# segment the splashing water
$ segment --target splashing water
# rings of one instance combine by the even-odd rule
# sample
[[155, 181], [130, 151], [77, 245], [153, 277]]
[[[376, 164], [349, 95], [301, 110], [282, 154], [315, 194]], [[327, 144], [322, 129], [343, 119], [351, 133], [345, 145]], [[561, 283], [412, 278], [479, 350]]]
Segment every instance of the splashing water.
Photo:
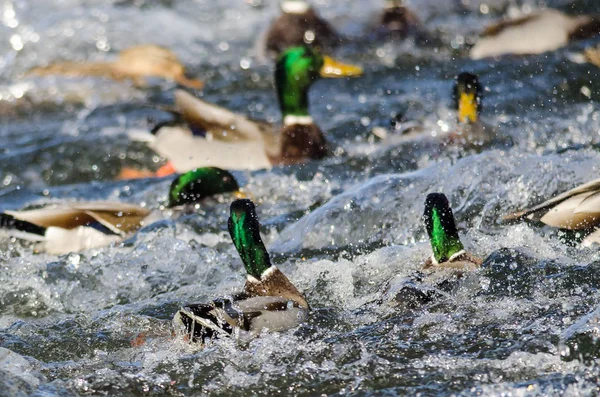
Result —
[[[159, 210], [165, 219], [144, 228], [122, 244], [60, 256], [32, 253], [30, 245], [5, 237], [0, 237], [0, 394], [5, 395], [331, 395], [335, 394], [586, 395], [597, 393], [600, 260], [597, 247], [582, 248], [563, 232], [530, 224], [506, 225], [498, 221], [503, 214], [538, 202], [597, 177], [599, 169], [600, 111], [596, 103], [600, 69], [566, 60], [569, 53], [580, 51], [591, 43], [578, 43], [552, 54], [477, 62], [466, 59], [464, 42], [512, 5], [514, 1], [408, 1], [444, 45], [434, 51], [409, 43], [367, 43], [359, 36], [378, 13], [379, 2], [314, 2], [322, 15], [355, 41], [340, 49], [340, 58], [364, 65], [364, 79], [318, 82], [310, 95], [311, 112], [337, 153], [324, 161], [236, 175], [257, 203], [264, 239], [278, 267], [304, 292], [313, 309], [308, 322], [293, 330], [245, 341], [220, 338], [202, 349], [171, 337], [170, 320], [182, 303], [201, 302], [240, 291], [245, 272], [227, 233], [228, 197], [220, 197], [202, 204], [195, 213], [177, 217], [162, 209], [171, 179], [112, 181], [122, 166], [157, 168], [162, 159], [141, 144], [130, 142], [127, 133], [169, 118], [146, 103], [172, 104], [174, 86], [153, 80], [148, 88], [90, 78], [32, 77], [28, 69], [60, 60], [100, 60], [130, 46], [150, 42], [171, 48], [194, 75], [205, 81], [204, 99], [256, 117], [278, 122], [279, 116], [269, 63], [260, 59], [254, 41], [278, 12], [277, 2], [209, 1], [0, 1], [0, 137], [0, 210], [13, 209], [64, 200], [119, 200]], [[465, 248], [485, 259], [482, 269], [456, 282], [433, 302], [407, 307], [398, 294], [431, 253], [421, 222], [424, 197], [435, 190], [448, 195]], [[451, 93], [452, 78], [464, 69], [477, 74], [485, 87], [483, 118], [508, 139], [483, 152], [441, 148], [433, 136], [454, 127]], [[374, 126], [388, 126], [391, 116], [399, 112], [408, 120], [421, 120], [428, 138], [419, 143], [377, 139], [370, 132]], [[578, 1], [573, 11], [598, 12], [593, 1]], [[572, 1], [544, 1], [564, 10]], [[534, 0], [521, 2], [524, 9], [542, 5]]]

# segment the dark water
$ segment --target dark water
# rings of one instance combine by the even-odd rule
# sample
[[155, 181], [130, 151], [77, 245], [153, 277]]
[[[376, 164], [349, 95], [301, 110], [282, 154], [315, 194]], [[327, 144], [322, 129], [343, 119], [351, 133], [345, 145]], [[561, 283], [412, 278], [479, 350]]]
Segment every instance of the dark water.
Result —
[[[238, 290], [244, 281], [242, 265], [226, 233], [227, 202], [209, 202], [194, 215], [160, 221], [120, 245], [63, 256], [33, 255], [28, 247], [4, 236], [0, 240], [0, 395], [331, 395], [455, 394], [460, 395], [597, 395], [600, 259], [597, 247], [581, 248], [577, 237], [534, 225], [503, 225], [499, 216], [598, 177], [600, 158], [599, 68], [568, 60], [596, 40], [578, 43], [551, 54], [477, 62], [465, 58], [466, 49], [452, 44], [468, 39], [511, 4], [534, 6], [539, 2], [426, 0], [410, 2], [442, 45], [435, 51], [408, 43], [367, 43], [361, 33], [380, 8], [378, 2], [315, 2], [320, 12], [354, 40], [337, 52], [338, 57], [364, 66], [366, 73], [362, 79], [318, 81], [311, 94], [311, 112], [339, 154], [326, 160], [264, 172], [236, 174], [258, 202], [264, 237], [278, 265], [305, 292], [314, 309], [307, 324], [283, 334], [266, 334], [246, 344], [221, 339], [202, 351], [167, 336], [171, 317], [181, 303], [206, 300]], [[257, 59], [254, 41], [278, 10], [275, 0], [255, 9], [241, 1], [5, 1], [0, 5], [0, 210], [67, 199], [113, 199], [160, 208], [171, 180], [113, 181], [122, 165], [157, 169], [163, 159], [127, 137], [130, 130], [145, 129], [169, 116], [144, 105], [150, 103], [171, 104], [174, 86], [158, 81], [147, 89], [89, 78], [29, 77], [23, 74], [33, 66], [61, 59], [98, 59], [129, 46], [150, 42], [170, 47], [206, 83], [203, 98], [256, 117], [276, 121], [279, 117], [269, 64]], [[397, 305], [391, 292], [431, 254], [419, 219], [426, 193], [442, 190], [451, 201], [465, 245], [485, 259], [484, 268], [466, 278], [433, 303], [413, 308]], [[391, 115], [399, 112], [438, 131], [454, 126], [451, 96], [452, 78], [464, 69], [478, 74], [485, 87], [484, 119], [507, 138], [480, 153], [441, 149], [436, 144], [394, 144], [372, 141], [371, 127], [388, 124]], [[598, 13], [598, 4], [592, 0], [574, 2], [573, 11]], [[149, 335], [146, 345], [132, 348], [130, 341], [143, 331]], [[571, 1], [547, 1], [549, 5], [571, 10]]]

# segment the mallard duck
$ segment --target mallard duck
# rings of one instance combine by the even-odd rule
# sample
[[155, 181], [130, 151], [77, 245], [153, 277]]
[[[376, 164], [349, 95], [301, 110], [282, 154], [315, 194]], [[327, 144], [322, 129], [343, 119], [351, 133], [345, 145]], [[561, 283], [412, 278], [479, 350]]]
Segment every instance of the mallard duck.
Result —
[[322, 51], [327, 52], [333, 48], [339, 41], [339, 37], [331, 25], [317, 14], [313, 8], [309, 3], [303, 0], [283, 0], [281, 4], [282, 13], [273, 23], [266, 34], [265, 41], [265, 46], [267, 51], [271, 56], [275, 57], [291, 47], [305, 45], [313, 46]]
[[232, 202], [228, 227], [230, 235], [248, 274], [243, 292], [231, 297], [219, 299], [207, 304], [193, 304], [182, 307], [174, 316], [173, 323], [176, 332], [184, 335], [185, 339], [204, 344], [209, 339], [220, 336], [239, 335], [246, 332], [253, 336], [265, 329], [271, 331], [282, 331], [295, 327], [307, 318], [309, 306], [305, 298], [283, 273], [270, 262], [269, 255], [261, 239], [259, 231], [259, 223], [254, 203], [250, 200], [242, 199]]
[[481, 120], [480, 116], [482, 101], [482, 88], [476, 75], [467, 72], [463, 72], [457, 76], [456, 83], [453, 90], [453, 96], [457, 113], [458, 128], [451, 132], [444, 139], [449, 142], [458, 142], [465, 146], [483, 146], [490, 143], [496, 136], [496, 129]]
[[380, 17], [378, 22], [374, 29], [374, 33], [380, 37], [386, 37], [392, 39], [403, 39], [411, 34], [417, 33], [420, 23], [419, 18], [405, 4], [404, 0], [386, 0], [385, 3], [383, 12]]
[[447, 197], [441, 193], [431, 193], [426, 197], [425, 206], [423, 217], [425, 228], [429, 237], [433, 253], [431, 257], [423, 264], [423, 270], [430, 272], [442, 269], [447, 269], [459, 271], [464, 271], [475, 270], [481, 266], [482, 260], [471, 254], [465, 250], [458, 234], [452, 210], [449, 204]]
[[146, 86], [146, 78], [153, 77], [163, 78], [167, 80], [174, 81], [183, 86], [194, 89], [200, 89], [204, 86], [201, 81], [187, 78], [185, 74], [185, 68], [171, 50], [155, 45], [140, 45], [123, 50], [114, 62], [86, 62], [82, 63], [72, 62], [61, 62], [42, 67], [32, 69], [29, 73], [39, 75], [64, 75], [77, 77], [82, 76], [96, 76], [120, 80], [131, 79], [136, 86]]
[[[155, 131], [148, 141], [149, 146], [172, 163], [172, 168], [178, 172], [184, 172], [195, 167], [212, 166], [233, 170], [253, 170], [270, 168], [274, 165], [298, 163], [310, 159], [321, 159], [328, 153], [327, 144], [321, 130], [313, 121], [308, 109], [308, 90], [319, 77], [359, 76], [362, 72], [360, 68], [339, 63], [313, 49], [306, 47], [295, 47], [287, 50], [278, 60], [275, 72], [275, 82], [283, 119], [283, 128], [278, 128], [267, 123], [254, 121], [225, 109], [203, 101], [182, 90], [175, 91], [176, 106], [191, 128], [165, 125]], [[205, 131], [205, 136], [191, 132]]]
[[421, 270], [415, 272], [408, 277], [403, 276], [395, 277], [384, 288], [385, 300], [389, 300], [406, 307], [413, 308], [429, 302], [442, 295], [442, 291], [451, 292], [456, 286], [455, 281], [463, 277], [466, 273], [480, 268], [483, 260], [466, 251], [459, 237], [452, 211], [446, 196], [441, 193], [431, 193], [426, 197], [423, 218], [425, 228], [428, 234], [433, 253], [423, 264]]
[[[17, 211], [6, 211], [0, 214], [0, 228], [17, 238], [38, 242], [36, 249], [55, 255], [101, 247], [114, 242], [119, 242], [156, 218], [149, 209], [135, 205], [116, 202], [85, 202], [81, 203], [55, 204], [36, 209]], [[180, 206], [196, 203], [209, 196], [229, 192], [239, 192], [239, 187], [235, 179], [229, 172], [215, 168], [208, 167], [191, 171], [176, 178], [169, 188], [168, 207], [174, 208]]]
[[527, 209], [513, 213], [503, 217], [503, 221], [516, 221], [526, 219], [540, 222], [553, 227], [570, 230], [594, 230], [591, 234], [586, 237], [583, 242], [585, 246], [592, 243], [600, 243], [600, 199], [600, 179], [597, 179], [574, 188], [542, 203]]
[[489, 27], [485, 30], [470, 51], [470, 58], [477, 59], [512, 54], [518, 55], [537, 54], [558, 49], [565, 46], [571, 41], [589, 38], [600, 33], [600, 18], [596, 15], [573, 16], [565, 14], [555, 9], [546, 9], [516, 19], [502, 21]]
[[[482, 90], [477, 76], [471, 73], [463, 72], [457, 76], [453, 91], [454, 107], [457, 111], [457, 127], [437, 135], [444, 144], [459, 145], [465, 147], [477, 147], [486, 145], [496, 138], [496, 129], [483, 121], [480, 117], [482, 98]], [[394, 144], [430, 137], [425, 128], [417, 122], [399, 122], [395, 120], [392, 123], [393, 131], [389, 132], [386, 128], [376, 127], [372, 130], [372, 134], [389, 143]]]

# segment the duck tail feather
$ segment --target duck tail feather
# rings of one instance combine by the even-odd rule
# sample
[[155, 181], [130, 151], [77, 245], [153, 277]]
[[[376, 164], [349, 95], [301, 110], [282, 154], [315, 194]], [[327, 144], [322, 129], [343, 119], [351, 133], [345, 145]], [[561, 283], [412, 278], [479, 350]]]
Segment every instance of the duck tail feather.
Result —
[[[20, 220], [11, 215], [4, 213], [0, 213], [0, 229], [12, 230], [24, 233], [43, 237], [46, 232], [46, 228], [37, 225], [26, 221]], [[36, 239], [39, 240], [39, 238]]]
[[199, 342], [203, 344], [208, 340], [216, 338], [222, 334], [227, 334], [231, 335], [233, 331], [232, 327], [227, 323], [219, 319], [215, 312], [215, 306], [208, 304], [194, 304], [183, 308], [179, 311], [176, 317], [178, 323], [184, 327], [184, 332], [192, 342]]
[[502, 217], [502, 221], [505, 223], [516, 223], [525, 219], [531, 212], [528, 208], [527, 210], [519, 211], [507, 214]]

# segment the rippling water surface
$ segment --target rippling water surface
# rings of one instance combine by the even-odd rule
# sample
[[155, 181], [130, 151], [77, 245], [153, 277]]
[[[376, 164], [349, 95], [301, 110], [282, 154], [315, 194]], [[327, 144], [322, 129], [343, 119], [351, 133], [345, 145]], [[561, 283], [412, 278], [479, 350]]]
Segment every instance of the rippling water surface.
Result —
[[[503, 225], [498, 220], [506, 212], [529, 205], [597, 177], [600, 166], [600, 68], [571, 62], [570, 57], [595, 41], [577, 43], [555, 53], [494, 61], [470, 61], [461, 45], [510, 6], [540, 6], [543, 2], [426, 0], [410, 2], [441, 45], [435, 50], [408, 43], [366, 43], [361, 34], [379, 10], [379, 1], [336, 2], [319, 0], [316, 8], [352, 40], [338, 51], [339, 58], [365, 66], [363, 79], [318, 81], [311, 93], [311, 113], [325, 131], [338, 156], [300, 166], [277, 168], [269, 172], [236, 173], [258, 204], [264, 237], [278, 266], [306, 293], [313, 310], [307, 323], [289, 332], [264, 335], [248, 343], [223, 338], [200, 350], [168, 336], [171, 316], [182, 303], [207, 300], [240, 289], [245, 271], [225, 229], [229, 203], [225, 199], [206, 202], [196, 214], [170, 218], [146, 227], [122, 244], [58, 257], [32, 253], [29, 246], [3, 236], [0, 240], [0, 395], [308, 395], [376, 395], [417, 394], [508, 395], [597, 394], [600, 372], [596, 358], [600, 350], [596, 337], [600, 320], [600, 255], [597, 247], [581, 248], [577, 237], [535, 225]], [[262, 0], [256, 8], [240, 0], [113, 0], [0, 0], [0, 211], [62, 200], [115, 199], [160, 209], [171, 179], [113, 181], [122, 166], [158, 168], [163, 160], [141, 144], [129, 141], [128, 131], [147, 128], [169, 116], [144, 104], [172, 104], [174, 85], [154, 80], [148, 89], [91, 78], [31, 77], [25, 72], [35, 66], [59, 60], [99, 59], [135, 44], [155, 43], [172, 48], [193, 73], [206, 82], [203, 98], [261, 119], [279, 120], [269, 63], [259, 58], [254, 41], [277, 13], [276, 1]], [[407, 308], [393, 293], [431, 252], [420, 219], [425, 195], [436, 190], [449, 195], [465, 245], [486, 260], [483, 267], [430, 304]], [[505, 139], [480, 152], [443, 149], [433, 143], [420, 145], [373, 141], [371, 127], [388, 124], [392, 114], [399, 112], [438, 131], [454, 124], [450, 93], [454, 76], [465, 69], [478, 74], [485, 87], [484, 117]], [[597, 1], [574, 1], [573, 11], [599, 12]], [[571, 1], [556, 0], [543, 3], [570, 11]], [[130, 343], [142, 332], [148, 336], [143, 347]]]

